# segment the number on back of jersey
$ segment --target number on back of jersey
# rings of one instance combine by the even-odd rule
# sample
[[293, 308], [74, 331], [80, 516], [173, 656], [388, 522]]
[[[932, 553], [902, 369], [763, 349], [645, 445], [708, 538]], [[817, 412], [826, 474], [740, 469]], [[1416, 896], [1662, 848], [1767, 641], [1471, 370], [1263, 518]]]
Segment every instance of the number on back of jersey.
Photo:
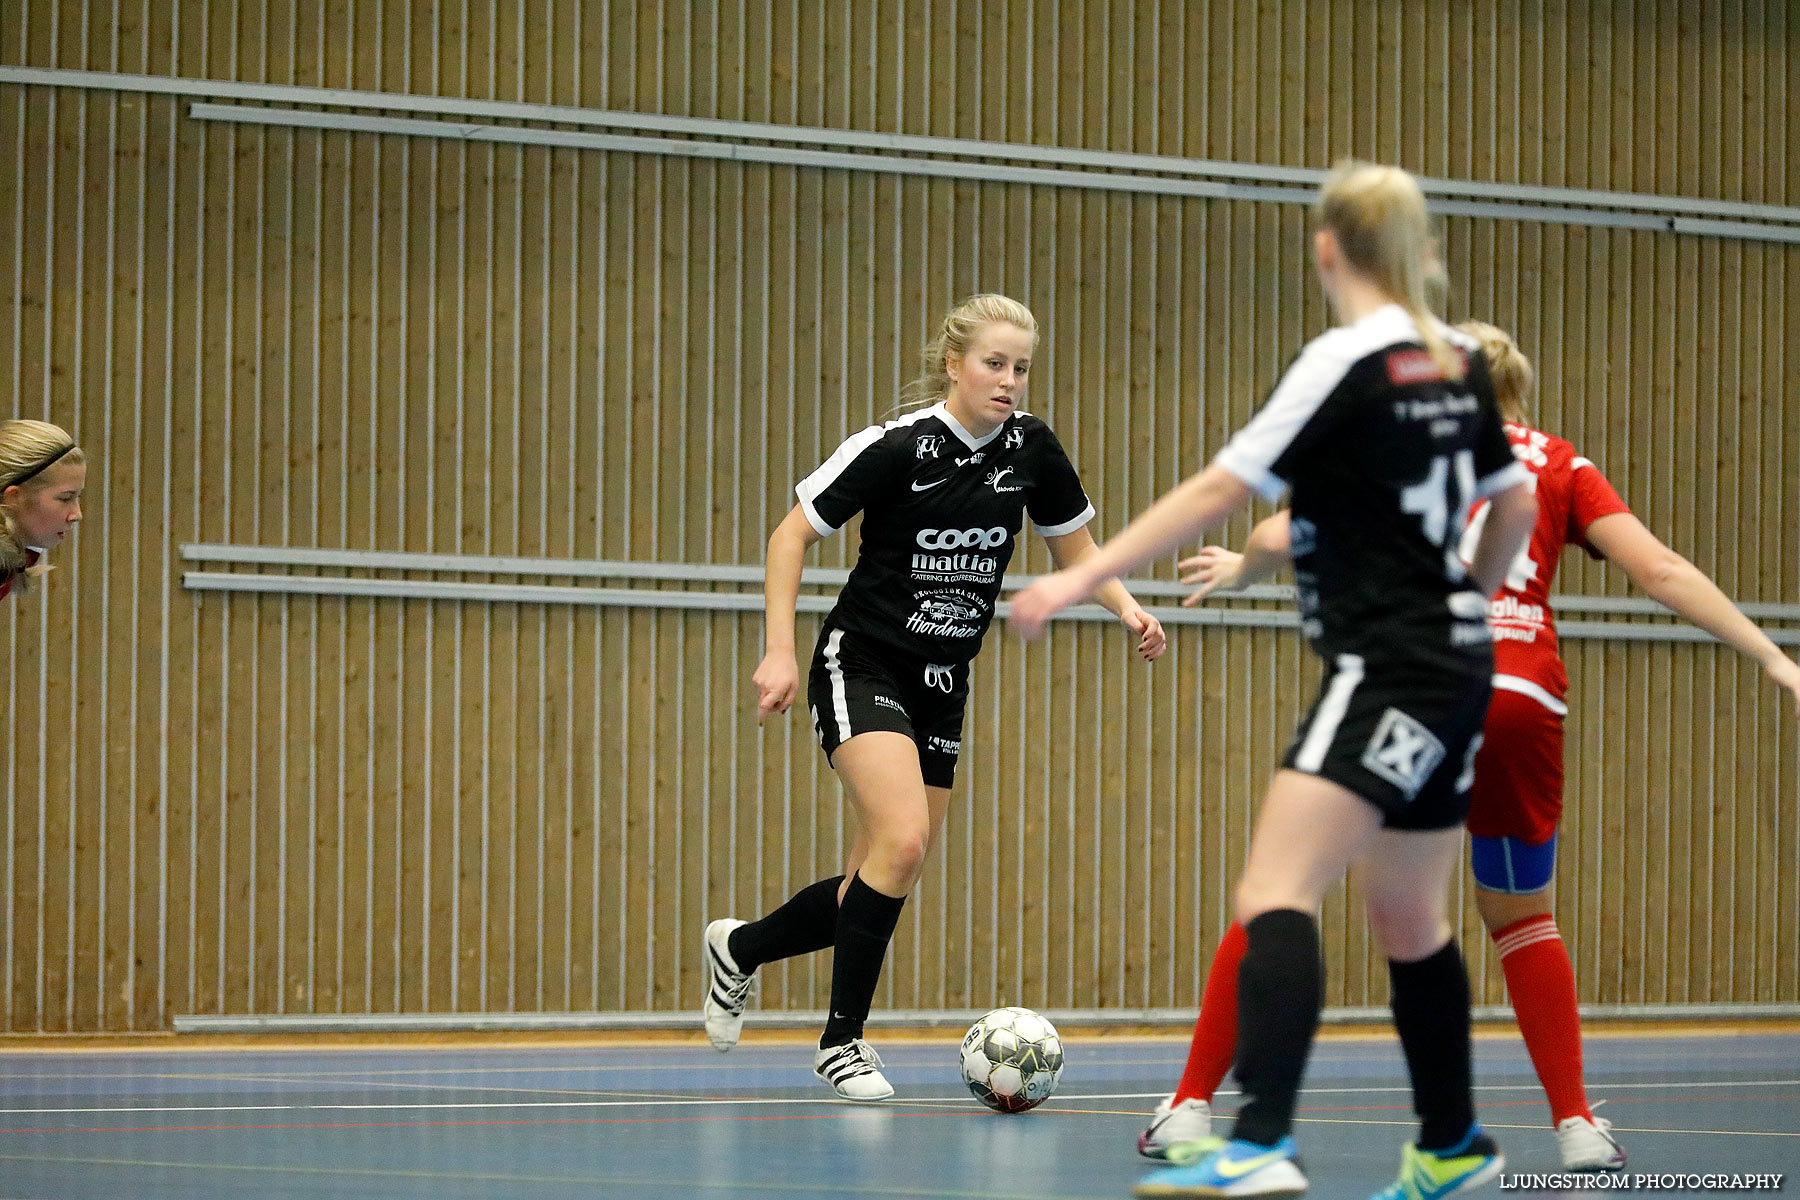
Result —
[[1464, 449], [1451, 456], [1435, 455], [1425, 479], [1401, 490], [1401, 510], [1419, 516], [1426, 539], [1443, 550], [1446, 579], [1459, 583], [1466, 575], [1466, 567], [1456, 548], [1475, 497], [1476, 482], [1473, 451]]

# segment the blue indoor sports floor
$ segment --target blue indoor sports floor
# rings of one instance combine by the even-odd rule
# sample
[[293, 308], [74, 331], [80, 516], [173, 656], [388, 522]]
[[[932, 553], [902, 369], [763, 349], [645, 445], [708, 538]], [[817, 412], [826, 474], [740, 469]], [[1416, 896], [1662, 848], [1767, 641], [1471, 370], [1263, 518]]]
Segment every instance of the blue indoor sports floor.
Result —
[[[694, 1044], [454, 1044], [410, 1048], [49, 1051], [0, 1047], [0, 1200], [153, 1197], [631, 1197], [976, 1198], [1121, 1197], [1148, 1167], [1133, 1151], [1145, 1114], [1178, 1076], [1185, 1042], [1077, 1036], [1057, 1095], [1034, 1113], [1006, 1117], [983, 1110], [960, 1088], [954, 1035], [873, 1034], [899, 1096], [877, 1107], [837, 1102], [811, 1077], [808, 1045], [747, 1043], [725, 1057]], [[1587, 1047], [1591, 1093], [1632, 1157], [1626, 1174], [1783, 1172], [1800, 1163], [1800, 1033], [1756, 1031], [1703, 1035], [1650, 1028], [1641, 1035], [1592, 1037]], [[1402, 1142], [1411, 1135], [1410, 1100], [1396, 1043], [1387, 1037], [1329, 1037], [1315, 1049], [1297, 1131], [1315, 1196], [1363, 1198], [1392, 1180]], [[1477, 1040], [1478, 1103], [1516, 1173], [1560, 1169], [1544, 1103], [1516, 1034]], [[1679, 1195], [1725, 1194], [1677, 1185]]]

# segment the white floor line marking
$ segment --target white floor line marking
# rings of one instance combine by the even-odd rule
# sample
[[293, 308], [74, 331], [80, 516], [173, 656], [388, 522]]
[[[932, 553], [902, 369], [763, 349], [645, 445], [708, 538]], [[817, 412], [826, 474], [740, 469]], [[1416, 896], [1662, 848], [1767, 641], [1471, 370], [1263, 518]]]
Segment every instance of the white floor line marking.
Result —
[[[416, 1111], [525, 1108], [782, 1106], [789, 1105], [844, 1105], [850, 1102], [828, 1097], [747, 1097], [635, 1095], [613, 1091], [588, 1094], [605, 1098], [531, 1101], [463, 1101], [261, 1105], [111, 1106], [47, 1108], [0, 1108], [0, 1115], [12, 1116], [89, 1114], [293, 1111]], [[1673, 1089], [1800, 1086], [1800, 1079], [1588, 1085], [1590, 1091], [1604, 1086], [1617, 1089]], [[1313, 1096], [1411, 1094], [1406, 1085], [1344, 1088], [1304, 1088], [1301, 1099]], [[1161, 1100], [1167, 1092], [1058, 1094], [1059, 1104], [1122, 1100]], [[976, 1105], [972, 1097], [913, 1096], [891, 1102], [896, 1105]], [[1476, 1085], [1476, 1092], [1540, 1092], [1539, 1083], [1485, 1084]], [[1240, 1094], [1229, 1090], [1218, 1093], [1220, 1097], [1232, 1098]]]
[[[1642, 1133], [1685, 1134], [1700, 1136], [1732, 1136], [1786, 1138], [1800, 1138], [1800, 1132], [1699, 1129], [1633, 1128], [1615, 1125], [1612, 1130], [1619, 1133], [1634, 1134]], [[1401, 1120], [1390, 1120], [1358, 1118], [1295, 1117], [1296, 1123], [1387, 1126], [1417, 1128], [1417, 1119]], [[1481, 1125], [1487, 1129], [1521, 1130], [1536, 1132], [1550, 1132], [1547, 1127], [1534, 1124], [1503, 1124], [1482, 1120]]]
[[[866, 1106], [835, 1099], [750, 1098], [717, 1100], [484, 1103], [416, 1105], [332, 1105], [252, 1106], [134, 1109], [0, 1110], [0, 1114], [31, 1113], [109, 1114], [207, 1112], [243, 1112], [422, 1111], [456, 1110], [583, 1109], [618, 1107], [674, 1107], [789, 1106], [820, 1105], [860, 1112], [869, 1111]], [[1615, 1131], [1628, 1134], [1648, 1133], [1705, 1136], [1800, 1138], [1800, 1132], [1708, 1129], [1676, 1129], [1661, 1127], [1629, 1127], [1616, 1124]], [[1412, 1128], [1417, 1121], [1408, 1119], [1295, 1116], [1296, 1123]], [[1484, 1127], [1506, 1130], [1543, 1131], [1542, 1125], [1483, 1121]], [[938, 1100], [909, 1101], [914, 1105], [945, 1105], [959, 1102]], [[1067, 1115], [1137, 1115], [1106, 1112], [1086, 1114], [1078, 1112]], [[966, 1103], [971, 1112], [984, 1111], [972, 1100]], [[68, 1130], [46, 1127], [41, 1133], [60, 1133]]]

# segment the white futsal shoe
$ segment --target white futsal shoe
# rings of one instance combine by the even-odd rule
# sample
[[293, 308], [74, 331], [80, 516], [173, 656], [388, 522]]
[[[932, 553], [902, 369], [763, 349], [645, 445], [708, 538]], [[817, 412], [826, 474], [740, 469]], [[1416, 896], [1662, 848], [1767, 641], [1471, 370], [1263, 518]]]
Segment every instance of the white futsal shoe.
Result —
[[1626, 1155], [1619, 1143], [1610, 1135], [1611, 1123], [1603, 1118], [1590, 1118], [1575, 1116], [1560, 1122], [1555, 1130], [1564, 1168], [1568, 1170], [1621, 1170], [1626, 1164]]
[[746, 922], [732, 918], [721, 918], [710, 923], [705, 929], [703, 953], [707, 968], [707, 994], [702, 1006], [706, 1032], [713, 1047], [720, 1052], [730, 1051], [740, 1039], [746, 1005], [753, 989], [754, 973], [742, 973], [729, 952], [728, 942], [731, 932]]
[[893, 1096], [894, 1090], [880, 1070], [884, 1064], [872, 1047], [860, 1038], [840, 1046], [820, 1049], [815, 1053], [814, 1070], [817, 1075], [831, 1085], [841, 1098], [856, 1101], [877, 1101]]
[[1175, 1106], [1172, 1095], [1157, 1104], [1151, 1123], [1138, 1138], [1138, 1152], [1144, 1157], [1181, 1165], [1199, 1157], [1209, 1147], [1201, 1145], [1212, 1137], [1212, 1115], [1209, 1102], [1193, 1097]]

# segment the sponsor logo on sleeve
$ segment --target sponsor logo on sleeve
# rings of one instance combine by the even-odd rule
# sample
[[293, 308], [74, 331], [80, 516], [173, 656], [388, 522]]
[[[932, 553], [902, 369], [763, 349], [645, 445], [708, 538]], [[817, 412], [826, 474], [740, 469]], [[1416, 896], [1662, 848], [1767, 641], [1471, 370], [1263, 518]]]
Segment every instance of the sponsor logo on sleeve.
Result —
[[921, 460], [936, 457], [944, 444], [944, 436], [937, 434], [922, 434], [915, 438], [914, 446], [916, 458]]

